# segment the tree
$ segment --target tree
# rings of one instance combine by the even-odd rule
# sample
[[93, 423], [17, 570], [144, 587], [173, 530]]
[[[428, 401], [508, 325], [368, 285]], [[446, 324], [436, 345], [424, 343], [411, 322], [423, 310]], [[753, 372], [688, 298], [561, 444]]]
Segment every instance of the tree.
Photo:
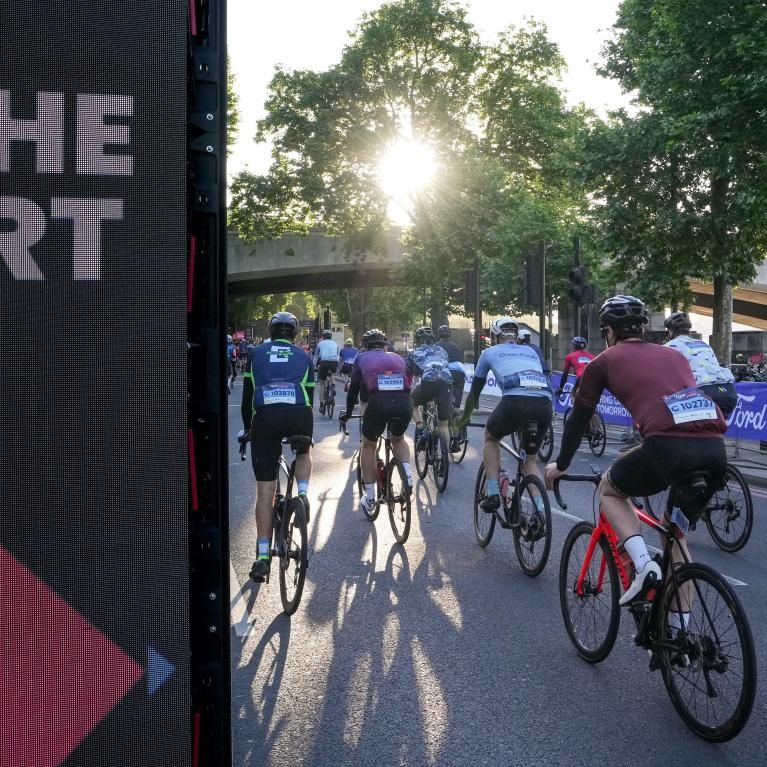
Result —
[[235, 89], [236, 81], [234, 74], [231, 68], [230, 60], [227, 53], [226, 65], [227, 67], [227, 90], [226, 138], [227, 156], [230, 156], [239, 134], [240, 119], [239, 102], [239, 97]]
[[[767, 80], [767, 4], [751, 0], [623, 0], [615, 27], [615, 38], [606, 45], [604, 73], [617, 78], [626, 92], [633, 92], [641, 112], [634, 118], [619, 114], [608, 127], [600, 126], [595, 147], [602, 169], [601, 197], [606, 207], [597, 214], [606, 232], [617, 226], [626, 237], [617, 262], [639, 255], [643, 279], [660, 284], [670, 266], [677, 293], [681, 273], [711, 279], [714, 284], [714, 347], [721, 361], [729, 362], [731, 355], [732, 285], [752, 278], [767, 249]], [[660, 203], [654, 215], [650, 202], [654, 193]]]

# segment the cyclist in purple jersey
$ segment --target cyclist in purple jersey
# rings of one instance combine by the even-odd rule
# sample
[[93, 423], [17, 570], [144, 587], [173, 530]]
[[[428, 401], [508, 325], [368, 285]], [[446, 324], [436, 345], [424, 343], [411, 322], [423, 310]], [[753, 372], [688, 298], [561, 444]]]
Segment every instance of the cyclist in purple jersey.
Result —
[[404, 361], [399, 355], [385, 351], [386, 338], [380, 330], [370, 329], [363, 337], [364, 351], [357, 356], [353, 367], [345, 411], [340, 418], [345, 422], [351, 414], [358, 398], [362, 404], [362, 443], [360, 461], [363, 481], [366, 491], [360, 502], [360, 509], [364, 508], [370, 513], [374, 507], [376, 496], [376, 448], [378, 439], [389, 424], [393, 455], [402, 463], [406, 473], [408, 486], [412, 489], [412, 473], [409, 450], [403, 435], [412, 417], [412, 407], [409, 384]]

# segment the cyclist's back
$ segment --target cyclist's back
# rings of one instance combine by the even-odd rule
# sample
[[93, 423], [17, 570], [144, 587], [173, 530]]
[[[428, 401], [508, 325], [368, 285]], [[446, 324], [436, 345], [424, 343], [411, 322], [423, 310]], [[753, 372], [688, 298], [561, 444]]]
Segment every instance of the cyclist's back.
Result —
[[563, 373], [568, 374], [571, 370], [576, 378], [580, 378], [588, 365], [595, 357], [591, 352], [585, 349], [578, 349], [567, 354], [564, 360]]
[[456, 410], [460, 408], [462, 400], [466, 378], [463, 363], [463, 354], [457, 345], [449, 339], [451, 334], [449, 326], [443, 325], [438, 330], [438, 334], [439, 340], [437, 345], [447, 353], [448, 359], [448, 367], [450, 371], [452, 379], [453, 397], [453, 406]]

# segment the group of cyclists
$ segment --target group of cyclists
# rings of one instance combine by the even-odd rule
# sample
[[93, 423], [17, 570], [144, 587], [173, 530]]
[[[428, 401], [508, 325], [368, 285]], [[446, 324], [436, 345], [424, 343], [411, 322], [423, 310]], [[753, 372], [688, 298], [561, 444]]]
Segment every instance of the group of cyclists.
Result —
[[[481, 352], [463, 413], [460, 409], [465, 380], [461, 351], [450, 339], [450, 327], [419, 327], [414, 334], [414, 348], [405, 358], [391, 351], [384, 332], [373, 328], [364, 333], [360, 352], [349, 338], [340, 350], [327, 331], [312, 356], [295, 344], [300, 324], [293, 314], [278, 311], [269, 322], [269, 340], [249, 348], [241, 409], [244, 426], [239, 438], [250, 438], [252, 463], [257, 483], [256, 517], [258, 541], [251, 577], [261, 581], [269, 574], [272, 510], [282, 439], [294, 435], [313, 436], [314, 384], [339, 370], [348, 376], [344, 420], [349, 418], [358, 400], [362, 403], [361, 473], [365, 489], [359, 509], [370, 509], [376, 498], [376, 444], [388, 426], [394, 455], [402, 464], [412, 493], [410, 450], [404, 436], [411, 420], [415, 419], [415, 448], [423, 439], [423, 406], [434, 400], [441, 433], [452, 443], [448, 420], [455, 415], [455, 431], [467, 426], [491, 371], [502, 393], [485, 426], [482, 454], [488, 481], [482, 508], [492, 514], [499, 506], [500, 439], [519, 432], [527, 455], [522, 472], [542, 477], [549, 489], [566, 472], [605, 388], [622, 402], [636, 423], [643, 440], [637, 447], [619, 457], [604, 475], [600, 487], [602, 509], [634, 566], [634, 579], [619, 601], [624, 605], [646, 594], [661, 577], [659, 564], [650, 556], [629, 498], [656, 494], [692, 471], [705, 471], [712, 493], [725, 472], [724, 417], [736, 404], [732, 373], [720, 365], [709, 345], [689, 335], [691, 327], [687, 314], [675, 311], [666, 321], [667, 345], [646, 342], [643, 338], [649, 315], [643, 302], [633, 296], [617, 295], [605, 301], [598, 314], [606, 349], [596, 356], [587, 351], [585, 338], [575, 336], [556, 394], [561, 391], [571, 368], [577, 377], [572, 413], [565, 425], [558, 456], [543, 469], [536, 455], [553, 417], [551, 372], [542, 352], [512, 317], [501, 317], [490, 325], [491, 346]], [[309, 513], [310, 446], [298, 449], [295, 474], [298, 495]]]

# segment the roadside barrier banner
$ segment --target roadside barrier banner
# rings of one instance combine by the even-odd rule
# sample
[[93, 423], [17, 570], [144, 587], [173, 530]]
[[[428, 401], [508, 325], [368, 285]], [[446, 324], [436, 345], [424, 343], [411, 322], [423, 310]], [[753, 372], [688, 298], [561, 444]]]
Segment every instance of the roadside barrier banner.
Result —
[[[767, 383], [742, 382], [735, 385], [738, 396], [738, 402], [728, 421], [727, 437], [744, 440], [767, 441]], [[631, 416], [621, 402], [609, 392], [604, 391], [596, 408], [607, 424], [630, 427], [632, 422]], [[561, 414], [572, 405], [570, 393], [575, 380], [575, 376], [569, 376], [561, 398], [554, 397], [554, 411]], [[481, 393], [483, 396], [502, 397], [502, 391], [491, 372]], [[473, 364], [463, 364], [466, 372], [465, 392], [469, 392], [473, 380], [474, 368]], [[558, 387], [561, 373], [555, 371], [550, 379], [553, 391]]]

